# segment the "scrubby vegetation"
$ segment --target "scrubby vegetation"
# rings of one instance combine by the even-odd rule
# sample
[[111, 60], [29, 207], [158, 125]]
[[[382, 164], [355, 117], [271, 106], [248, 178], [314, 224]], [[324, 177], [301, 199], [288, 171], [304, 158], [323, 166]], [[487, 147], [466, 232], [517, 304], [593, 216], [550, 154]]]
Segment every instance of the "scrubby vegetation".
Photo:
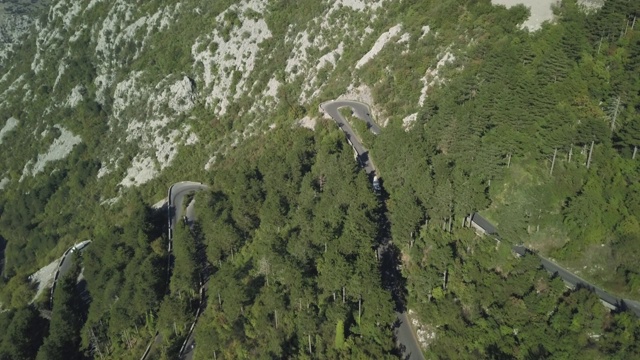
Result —
[[[518, 26], [528, 15], [525, 7], [493, 7], [489, 1], [388, 1], [382, 9], [359, 12], [315, 1], [271, 1], [264, 13], [229, 11], [218, 21], [231, 2], [185, 1], [173, 19], [175, 32], [136, 32], [108, 55], [96, 52], [90, 31], [82, 31], [72, 43], [70, 30], [46, 45], [44, 70], [36, 73], [30, 65], [38, 50], [34, 34], [17, 47], [1, 85], [3, 91], [15, 83], [23, 90], [2, 92], [3, 120], [14, 116], [21, 124], [3, 140], [0, 175], [11, 182], [0, 194], [0, 233], [7, 243], [0, 287], [0, 329], [0, 359], [138, 358], [151, 342], [151, 358], [176, 358], [200, 303], [200, 286], [207, 282], [206, 303], [195, 331], [197, 358], [381, 358], [397, 356], [392, 335], [394, 304], [391, 293], [384, 288], [374, 250], [385, 236], [391, 236], [406, 280], [405, 304], [434, 335], [425, 354], [432, 358], [638, 358], [639, 320], [630, 312], [606, 310], [587, 289], [567, 290], [559, 279], [544, 272], [534, 256], [515, 257], [510, 245], [522, 243], [619, 295], [640, 300], [640, 206], [640, 116], [640, 8], [633, 1], [609, 0], [600, 10], [586, 14], [573, 0], [561, 2], [555, 22], [532, 34]], [[264, 17], [272, 36], [259, 44], [257, 70], [246, 75], [247, 91], [231, 98], [226, 114], [220, 115], [207, 103], [201, 63], [193, 60], [192, 44], [205, 33], [217, 32], [226, 42], [244, 20]], [[370, 90], [374, 115], [388, 125], [375, 137], [356, 119], [352, 121], [383, 179], [384, 193], [377, 199], [341, 133], [330, 121], [320, 120], [315, 133], [291, 126], [303, 116], [318, 118], [317, 104], [345, 93], [350, 85]], [[200, 138], [196, 146], [177, 145], [177, 157], [157, 177], [136, 189], [119, 184], [134, 158], [145, 151], [142, 140], [127, 140], [129, 122], [156, 119], [164, 113], [174, 121], [148, 137], [191, 130]], [[29, 305], [34, 291], [26, 276], [58, 257], [72, 244], [85, 239], [94, 240], [81, 257], [91, 303], [78, 302], [77, 270], [58, 284], [50, 322], [39, 315], [48, 307], [43, 297]], [[167, 185], [187, 178], [204, 182], [211, 188], [195, 195], [197, 220], [193, 226], [177, 226], [172, 257], [167, 254], [166, 212], [148, 207], [165, 196]], [[140, 70], [137, 88], [153, 92], [186, 76], [195, 86], [195, 104], [188, 111], [155, 110], [148, 94], [122, 108], [114, 88]], [[83, 138], [65, 159], [49, 164], [39, 176], [20, 178], [25, 164], [41, 155], [57, 137], [56, 123]], [[309, 36], [311, 60], [344, 45], [332, 66], [296, 65], [295, 76], [284, 70], [300, 32]], [[463, 225], [463, 218], [478, 210], [497, 225], [501, 242], [479, 237]], [[353, 66], [381, 34], [399, 23], [410, 40], [393, 39], [360, 70]], [[313, 43], [325, 31], [316, 14], [328, 14], [331, 23], [345, 24], [345, 32]], [[103, 19], [112, 9], [102, 1], [70, 24]], [[103, 89], [97, 82], [101, 62], [114, 64], [115, 80]], [[271, 103], [261, 92], [274, 78], [280, 84]], [[61, 105], [79, 84], [81, 99], [75, 106]], [[151, 14], [162, 2], [154, 1], [139, 5], [140, 13]], [[230, 68], [234, 88], [245, 74]], [[60, 58], [69, 66], [57, 81]], [[219, 46], [203, 40], [198, 52]], [[402, 119], [413, 113], [416, 121], [403, 127]], [[301, 66], [313, 72], [311, 87]], [[426, 82], [430, 84], [422, 105], [421, 94]]]

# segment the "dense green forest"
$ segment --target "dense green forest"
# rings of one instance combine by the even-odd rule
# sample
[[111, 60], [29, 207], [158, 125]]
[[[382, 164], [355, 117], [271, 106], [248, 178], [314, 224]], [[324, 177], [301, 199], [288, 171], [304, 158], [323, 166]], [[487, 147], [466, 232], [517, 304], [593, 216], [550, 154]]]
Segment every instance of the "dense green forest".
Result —
[[[608, 1], [602, 9], [587, 16], [570, 0], [557, 7], [557, 21], [532, 34], [515, 26], [524, 16], [518, 8], [496, 10], [481, 2], [459, 9], [455, 14], [473, 16], [467, 19], [476, 40], [467, 50], [447, 84], [431, 91], [411, 131], [405, 132], [400, 121], [392, 121], [372, 145], [372, 153], [383, 174], [390, 201], [394, 240], [408, 245], [425, 220], [439, 227], [452, 218], [453, 229], [461, 228], [464, 216], [482, 210], [498, 227], [502, 239], [511, 243], [521, 243], [579, 269], [588, 266], [594, 272], [586, 271], [583, 275], [619, 293], [639, 298], [638, 277], [640, 273], [634, 259], [639, 255], [640, 236], [638, 198], [640, 158], [632, 156], [640, 143], [640, 29], [632, 24], [640, 9], [636, 2]], [[396, 89], [393, 83], [381, 83], [375, 88], [377, 101], [401, 101], [399, 96], [389, 96]], [[402, 66], [388, 80], [402, 78]], [[588, 160], [593, 143], [592, 158]]]
[[[352, 69], [358, 53], [346, 51], [322, 92], [323, 100], [341, 95], [353, 73], [372, 90], [375, 109], [390, 120], [379, 136], [373, 136], [358, 122], [355, 127], [381, 174], [385, 191], [379, 199], [371, 190], [370, 180], [359, 168], [343, 135], [332, 121], [320, 120], [314, 132], [291, 126], [304, 115], [316, 116], [317, 101], [298, 105], [300, 83], [284, 84], [278, 91], [279, 102], [268, 116], [278, 127], [237, 145], [206, 172], [196, 165], [209, 158], [210, 145], [250, 122], [238, 114], [214, 117], [202, 103], [197, 105], [188, 121], [201, 132], [202, 148], [181, 150], [174, 164], [145, 186], [123, 189], [114, 177], [96, 178], [102, 164], [96, 159], [109, 149], [106, 135], [114, 99], [96, 103], [94, 86], [77, 108], [54, 108], [47, 114], [83, 137], [83, 143], [45, 172], [0, 193], [0, 234], [8, 240], [0, 285], [0, 359], [138, 359], [158, 331], [161, 340], [152, 346], [151, 359], [175, 359], [200, 303], [200, 286], [206, 282], [206, 304], [195, 330], [196, 358], [397, 358], [393, 337], [394, 301], [382, 282], [374, 248], [388, 236], [396, 248], [406, 285], [406, 306], [432, 337], [424, 354], [429, 358], [603, 358], [630, 359], [640, 357], [640, 322], [632, 313], [607, 310], [588, 289], [567, 289], [560, 279], [545, 272], [534, 256], [517, 257], [510, 248], [520, 243], [571, 268], [585, 278], [621, 296], [640, 300], [640, 154], [640, 20], [640, 3], [623, 0], [608, 0], [601, 10], [586, 13], [572, 0], [556, 7], [556, 20], [533, 34], [518, 26], [528, 15], [525, 7], [494, 7], [487, 1], [389, 1], [385, 16], [370, 21], [375, 32], [400, 22], [414, 36], [427, 23], [433, 31], [405, 53], [400, 43], [390, 44], [365, 68]], [[78, 285], [79, 266], [57, 284], [52, 310], [45, 294], [30, 304], [35, 291], [26, 276], [60, 256], [73, 242], [93, 239], [80, 258], [90, 302], [83, 302]], [[172, 257], [167, 253], [166, 212], [147, 205], [165, 196], [168, 184], [191, 178], [211, 187], [195, 195], [197, 220], [191, 228], [180, 222], [174, 232]], [[150, 39], [153, 50], [134, 59], [135, 46], [119, 48], [130, 70], [149, 66], [160, 74], [189, 70], [188, 40], [173, 48], [159, 34]], [[272, 1], [268, 22], [275, 38], [286, 33], [288, 18], [305, 20], [324, 7], [316, 1]], [[78, 81], [92, 82], [96, 75], [95, 58], [83, 50], [86, 33], [73, 46], [73, 66], [58, 86], [68, 92]], [[456, 60], [440, 72], [444, 83], [430, 88], [424, 106], [417, 106], [423, 73], [438, 60], [431, 52], [438, 33], [439, 51], [454, 51]], [[11, 116], [35, 122], [55, 93], [48, 85], [34, 89], [39, 113], [23, 110], [21, 99], [11, 97]], [[464, 217], [478, 210], [498, 226], [500, 242], [477, 236], [462, 224]], [[44, 150], [36, 146], [0, 159], [0, 166], [14, 179], [20, 177], [13, 164], [24, 164]], [[34, 74], [25, 60], [14, 66], [28, 78], [52, 82], [56, 74]], [[203, 15], [174, 37], [185, 40], [199, 31], [206, 19]], [[27, 42], [16, 50], [16, 57], [33, 58], [35, 45]], [[289, 50], [279, 50], [268, 66], [276, 68], [285, 62]], [[27, 141], [31, 128], [8, 140], [13, 148]], [[249, 94], [231, 105], [234, 114], [251, 102]], [[401, 118], [417, 111], [416, 122], [406, 129]], [[217, 3], [208, 10], [219, 14], [227, 3]], [[88, 15], [94, 16], [107, 7], [103, 2]], [[123, 151], [133, 158], [135, 143]], [[42, 310], [50, 310], [50, 321], [43, 318]], [[223, 26], [234, 27], [232, 15]]]
[[48, 320], [40, 317], [38, 311], [35, 307], [23, 307], [18, 309], [6, 311], [0, 313], [0, 322], [3, 326], [2, 341], [0, 344], [0, 359], [6, 360], [17, 359], [34, 359], [42, 342], [44, 336], [49, 326]]
[[196, 357], [212, 358], [215, 351], [220, 358], [380, 358], [392, 357], [394, 345], [391, 330], [394, 319], [391, 295], [383, 289], [374, 249], [380, 240], [380, 205], [370, 188], [367, 176], [358, 169], [342, 133], [329, 121], [313, 134], [307, 130], [279, 131], [226, 159], [213, 180], [212, 192], [198, 195], [198, 219], [209, 262], [215, 266], [209, 282], [207, 307], [196, 331], [196, 343], [208, 345], [196, 348]]
[[[406, 132], [399, 121], [392, 122], [373, 143], [373, 156], [382, 171], [389, 200], [393, 239], [403, 251], [404, 272], [408, 279], [409, 305], [436, 335], [427, 354], [435, 358], [571, 358], [582, 355], [591, 358], [637, 358], [638, 321], [631, 313], [613, 314], [604, 311], [594, 295], [585, 290], [568, 292], [557, 278], [549, 279], [533, 256], [515, 260], [509, 244], [523, 244], [579, 270], [586, 277], [614, 291], [636, 299], [640, 298], [637, 258], [640, 254], [640, 214], [638, 193], [640, 166], [636, 152], [640, 139], [640, 31], [632, 26], [640, 11], [639, 3], [609, 0], [600, 11], [587, 16], [572, 1], [565, 1], [557, 10], [558, 22], [532, 34], [512, 26], [522, 20], [519, 9], [495, 11], [480, 2], [460, 10], [456, 14], [473, 13], [473, 36], [482, 37], [464, 53], [466, 58], [446, 85], [431, 92], [412, 129]], [[464, 217], [475, 211], [483, 211], [498, 227], [502, 244], [489, 239], [478, 239], [462, 226]], [[393, 83], [379, 85], [376, 100], [402, 106]]]
[[409, 304], [427, 325], [424, 330], [435, 335], [429, 342], [428, 358], [449, 359], [512, 359], [574, 358], [581, 357], [592, 359], [627, 359], [639, 357], [640, 353], [637, 340], [640, 333], [640, 325], [636, 316], [630, 312], [613, 313], [603, 306], [596, 295], [587, 289], [569, 290], [558, 276], [551, 276], [541, 266], [539, 258], [533, 255], [518, 257], [512, 253], [510, 245], [487, 238], [479, 238], [470, 230], [460, 230], [451, 235], [439, 229], [423, 229], [413, 248], [405, 254], [404, 271], [408, 278]]

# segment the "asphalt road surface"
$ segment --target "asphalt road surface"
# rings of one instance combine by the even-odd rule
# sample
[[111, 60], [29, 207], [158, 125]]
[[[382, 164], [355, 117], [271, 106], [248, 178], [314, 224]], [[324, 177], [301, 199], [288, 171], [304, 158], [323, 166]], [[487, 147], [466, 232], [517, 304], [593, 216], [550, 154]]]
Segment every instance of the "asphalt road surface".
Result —
[[421, 349], [411, 326], [407, 315], [404, 313], [396, 313], [400, 326], [394, 330], [397, 341], [397, 345], [402, 351], [403, 355], [403, 359], [424, 359]]
[[[595, 292], [601, 300], [617, 308], [628, 309], [630, 310], [640, 317], [640, 303], [629, 299], [620, 299], [608, 293], [602, 289], [586, 281], [578, 276], [563, 268], [557, 264], [547, 259], [536, 254], [540, 258], [544, 268], [551, 273], [557, 273], [559, 277], [572, 287], [574, 288], [580, 286], [591, 289]], [[522, 246], [513, 246], [513, 250], [520, 255], [525, 255], [527, 252], [531, 254], [534, 253]]]
[[[341, 129], [345, 132], [346, 137], [358, 155], [365, 171], [370, 175], [376, 174], [376, 170], [369, 158], [367, 149], [363, 147], [356, 134], [344, 117], [340, 114], [339, 109], [345, 107], [351, 108], [355, 116], [366, 122], [369, 130], [377, 136], [380, 132], [380, 128], [371, 119], [369, 105], [360, 102], [344, 100], [326, 102], [320, 105], [324, 112], [333, 118]], [[415, 334], [412, 328], [406, 312], [396, 314], [399, 326], [394, 330], [398, 346], [402, 351], [403, 359], [416, 360], [421, 360], [425, 359]], [[565, 281], [573, 286], [580, 284], [593, 289], [605, 301], [618, 306], [626, 306], [640, 316], [640, 304], [634, 301], [618, 299], [610, 295], [550, 261], [541, 257], [542, 264], [549, 272], [556, 273]], [[206, 189], [208, 187], [200, 183], [187, 181], [174, 184], [169, 189], [169, 241], [172, 242], [172, 230], [175, 226], [177, 219], [181, 219], [183, 202], [186, 195], [192, 192]], [[193, 360], [195, 344], [193, 333], [190, 334], [185, 343], [184, 350], [181, 357], [182, 360]], [[187, 222], [191, 224], [195, 219], [194, 204], [193, 200], [186, 209]], [[524, 247], [513, 246], [513, 250], [522, 255], [527, 251]], [[206, 291], [207, 284], [205, 284], [202, 291]]]
[[366, 122], [369, 129], [373, 134], [378, 135], [380, 132], [380, 128], [371, 119], [369, 106], [363, 103], [352, 101], [340, 100], [342, 101], [331, 101], [321, 104], [320, 107], [330, 116], [335, 120], [338, 125], [345, 133], [348, 140], [358, 155], [367, 174], [371, 175], [375, 175], [375, 168], [369, 158], [368, 150], [363, 147], [356, 134], [344, 117], [340, 114], [339, 109], [344, 107], [348, 107], [352, 109], [354, 115]]
[[[171, 185], [168, 191], [168, 223], [169, 229], [168, 233], [169, 247], [169, 254], [172, 250], [173, 230], [178, 220], [182, 218], [182, 209], [185, 197], [191, 193], [207, 189], [208, 187], [199, 182], [183, 181]], [[162, 341], [162, 337], [159, 332], [154, 339], [150, 351], [144, 353], [140, 360], [145, 360], [151, 352], [152, 353]], [[191, 201], [186, 210], [186, 214], [188, 223], [192, 223], [195, 218], [195, 214], [194, 209], [195, 201]], [[193, 341], [192, 336], [190, 336], [190, 340]]]
[[169, 199], [169, 208], [172, 212], [169, 221], [171, 230], [175, 227], [176, 221], [177, 219], [181, 219], [182, 213], [182, 206], [185, 196], [193, 192], [201, 190], [207, 189], [207, 186], [198, 182], [185, 181], [174, 184], [170, 187], [168, 199]]
[[73, 253], [78, 251], [82, 251], [86, 246], [90, 244], [91, 240], [87, 240], [80, 243], [75, 244], [65, 251], [59, 264], [54, 277], [54, 281], [51, 288], [50, 293], [50, 308], [53, 309], [53, 297], [54, 293], [58, 280], [64, 276], [69, 270], [73, 262], [73, 256], [69, 256]]
[[[184, 343], [184, 349], [180, 358], [182, 360], [193, 360], [195, 345], [194, 333], [192, 330]], [[193, 224], [196, 219], [195, 212], [195, 200], [192, 200], [187, 207], [185, 216], [187, 217], [187, 221], [189, 226]], [[196, 315], [192, 328], [197, 323], [199, 316], [204, 309], [206, 304], [202, 303], [198, 306], [200, 306], [200, 310]], [[201, 295], [206, 292], [208, 287], [208, 283], [203, 286], [201, 290]]]
[[[369, 159], [367, 149], [364, 148], [353, 130], [348, 123], [340, 113], [339, 109], [343, 107], [348, 107], [352, 109], [354, 115], [366, 122], [370, 131], [376, 135], [380, 133], [380, 128], [371, 120], [369, 106], [363, 103], [354, 101], [340, 100], [342, 101], [331, 101], [321, 104], [320, 107], [330, 116], [335, 120], [338, 125], [345, 133], [348, 139], [359, 156], [367, 174], [371, 175], [376, 174], [376, 170]], [[402, 313], [396, 313], [399, 325], [394, 331], [398, 346], [401, 350], [403, 355], [403, 359], [416, 360], [423, 360], [425, 359], [405, 311]]]
[[[181, 355], [180, 360], [192, 360], [194, 356], [195, 344], [194, 332], [193, 329], [197, 323], [199, 317], [206, 308], [206, 295], [209, 285], [208, 281], [200, 288], [200, 294], [201, 302], [199, 305], [199, 309], [197, 312], [188, 337], [184, 343], [184, 349]], [[188, 225], [192, 226], [196, 219], [195, 208], [195, 200], [192, 200], [187, 207], [185, 216], [186, 216]]]

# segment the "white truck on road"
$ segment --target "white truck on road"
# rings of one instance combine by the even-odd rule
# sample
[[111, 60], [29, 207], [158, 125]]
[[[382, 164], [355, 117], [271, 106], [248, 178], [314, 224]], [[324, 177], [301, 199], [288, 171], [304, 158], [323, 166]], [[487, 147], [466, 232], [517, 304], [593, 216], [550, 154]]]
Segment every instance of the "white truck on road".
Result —
[[380, 179], [379, 178], [377, 175], [374, 175], [372, 183], [373, 189], [376, 193], [380, 193], [381, 191]]

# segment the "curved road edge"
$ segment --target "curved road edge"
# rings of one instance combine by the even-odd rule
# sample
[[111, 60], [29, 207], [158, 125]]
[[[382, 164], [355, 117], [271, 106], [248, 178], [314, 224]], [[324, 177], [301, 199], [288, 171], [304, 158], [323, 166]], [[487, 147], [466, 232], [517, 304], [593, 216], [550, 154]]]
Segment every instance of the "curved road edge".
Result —
[[558, 264], [548, 259], [541, 256], [532, 250], [520, 245], [516, 245], [511, 248], [512, 250], [521, 256], [528, 254], [538, 256], [544, 269], [553, 274], [557, 274], [559, 277], [573, 288], [580, 286], [591, 290], [598, 296], [605, 306], [614, 310], [631, 310], [636, 316], [640, 317], [640, 303], [630, 299], [619, 298], [607, 292], [603, 289], [588, 282], [577, 275], [562, 267]]
[[[168, 263], [167, 267], [168, 275], [170, 274], [171, 258], [173, 247], [173, 232], [176, 222], [176, 218], [180, 217], [182, 212], [182, 206], [186, 195], [202, 190], [208, 189], [208, 186], [201, 183], [202, 182], [184, 181], [183, 181], [172, 184], [169, 188], [167, 194], [167, 215], [168, 227], [167, 231], [168, 237]], [[159, 331], [156, 331], [141, 358], [141, 360], [145, 360], [150, 353], [153, 344], [158, 341], [160, 335]], [[199, 306], [194, 322], [191, 327], [189, 334], [191, 334], [199, 316], [201, 306]], [[186, 339], [180, 350], [180, 355], [181, 355], [186, 344]], [[202, 300], [202, 286], [201, 288], [201, 302]], [[188, 341], [191, 335], [187, 336]], [[169, 276], [166, 280], [169, 281]]]
[[[369, 105], [358, 101], [340, 100], [323, 102], [320, 106], [321, 110], [332, 118], [345, 133], [348, 141], [357, 153], [360, 161], [367, 174], [372, 176], [377, 174], [376, 168], [372, 163], [368, 155], [368, 151], [362, 144], [349, 124], [340, 113], [339, 109], [345, 107], [350, 107], [354, 115], [367, 123], [367, 127], [373, 134], [378, 135], [381, 129], [373, 121], [370, 115], [370, 109]], [[423, 360], [425, 359], [415, 333], [405, 312], [400, 313], [396, 313], [399, 325], [394, 331], [398, 347], [402, 353], [403, 359], [416, 360]]]
[[49, 305], [50, 309], [53, 310], [53, 303], [54, 293], [59, 279], [61, 275], [63, 276], [69, 270], [71, 266], [71, 257], [67, 256], [72, 252], [81, 251], [87, 246], [91, 243], [91, 240], [86, 240], [75, 244], [66, 250], [63, 254], [57, 268], [54, 276], [54, 280], [50, 290], [50, 294]]

